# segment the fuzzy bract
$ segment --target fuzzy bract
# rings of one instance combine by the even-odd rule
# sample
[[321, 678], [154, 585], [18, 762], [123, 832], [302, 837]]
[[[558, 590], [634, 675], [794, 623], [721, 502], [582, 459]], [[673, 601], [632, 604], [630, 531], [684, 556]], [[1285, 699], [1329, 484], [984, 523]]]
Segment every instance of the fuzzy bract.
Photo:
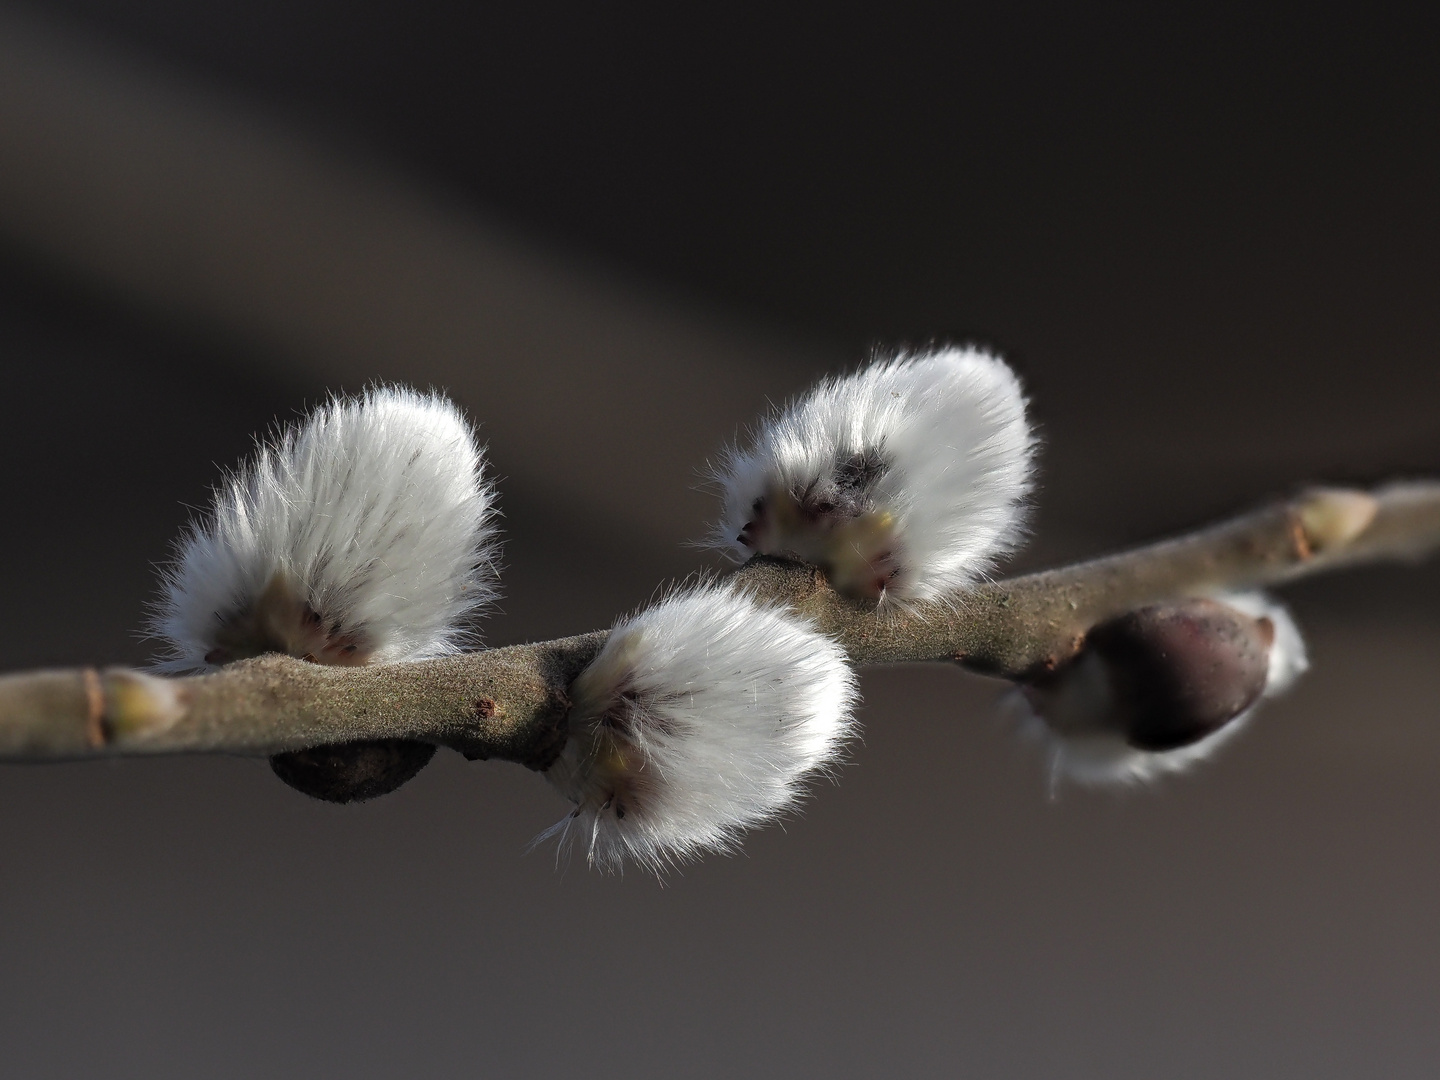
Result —
[[795, 556], [824, 568], [836, 588], [855, 596], [902, 601], [940, 599], [984, 576], [1021, 539], [1035, 447], [1018, 378], [1000, 358], [974, 348], [949, 348], [880, 361], [849, 377], [828, 379], [760, 427], [749, 446], [732, 449], [713, 472], [723, 492], [723, 511], [711, 543], [743, 559], [757, 553]]
[[833, 766], [854, 725], [855, 679], [840, 647], [793, 614], [763, 605], [735, 587], [706, 586], [672, 596], [613, 628], [600, 654], [571, 685], [570, 739], [546, 777], [576, 806], [572, 813], [543, 835], [583, 846], [592, 865], [616, 871], [629, 861], [656, 872], [704, 852], [731, 849], [743, 830], [769, 821], [796, 803], [808, 778]]
[[[1150, 751], [1131, 746], [1119, 733], [1099, 731], [1082, 735], [1063, 735], [1055, 730], [1022, 694], [1010, 695], [1009, 704], [1018, 717], [1022, 732], [1044, 746], [1054, 779], [1065, 778], [1082, 785], [1095, 787], [1137, 785], [1152, 782], [1167, 774], [1182, 773], [1213, 755], [1246, 727], [1259, 707], [1259, 701], [1207, 736], [1186, 745], [1162, 751]], [[1284, 693], [1309, 668], [1304, 641], [1289, 611], [1263, 592], [1219, 593], [1213, 598], [1255, 619], [1268, 620], [1273, 630], [1260, 700]], [[1098, 663], [1086, 663], [1076, 674], [1085, 685], [1078, 688], [1078, 695], [1089, 697], [1099, 709], [1108, 698], [1107, 674]]]
[[459, 408], [443, 397], [398, 387], [375, 387], [357, 397], [334, 398], [259, 448], [255, 457], [221, 482], [209, 511], [182, 536], [174, 563], [164, 571], [163, 592], [151, 628], [170, 648], [160, 667], [173, 671], [198, 671], [271, 650], [334, 665], [433, 657], [457, 651], [472, 635], [468, 621], [496, 597], [493, 491], [483, 477], [483, 457]]

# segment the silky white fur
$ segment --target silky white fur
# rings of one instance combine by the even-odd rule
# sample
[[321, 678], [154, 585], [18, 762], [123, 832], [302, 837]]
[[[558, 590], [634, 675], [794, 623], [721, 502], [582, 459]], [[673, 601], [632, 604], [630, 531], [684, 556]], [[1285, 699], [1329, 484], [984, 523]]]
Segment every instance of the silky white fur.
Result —
[[[756, 552], [798, 554], [856, 581], [854, 591], [884, 600], [931, 600], [941, 598], [982, 578], [1022, 537], [1036, 443], [1025, 416], [1025, 399], [1017, 377], [1001, 358], [976, 349], [954, 347], [878, 361], [852, 376], [828, 379], [760, 427], [748, 448], [733, 448], [713, 472], [723, 491], [723, 511], [711, 543], [743, 559]], [[753, 535], [756, 503], [782, 495], [831, 507], [838, 489], [840, 507], [830, 513], [809, 513], [785, 535]], [[868, 459], [883, 463], [883, 472], [861, 493], [841, 480], [846, 462]], [[806, 530], [832, 530], [834, 541], [806, 534]], [[860, 561], [858, 572], [836, 564]]]
[[656, 872], [707, 852], [734, 848], [742, 831], [773, 819], [800, 799], [807, 777], [835, 765], [844, 740], [853, 733], [856, 680], [840, 647], [792, 614], [766, 606], [734, 587], [705, 586], [670, 597], [613, 628], [600, 654], [573, 683], [570, 740], [546, 776], [577, 808], [539, 839], [558, 836], [563, 847], [578, 842], [592, 865], [619, 871], [627, 861]]
[[[1023, 733], [1044, 745], [1054, 778], [1063, 777], [1082, 785], [1092, 787], [1138, 785], [1152, 782], [1167, 774], [1181, 773], [1210, 757], [1245, 728], [1259, 707], [1258, 702], [1206, 737], [1188, 745], [1161, 752], [1145, 751], [1131, 746], [1118, 735], [1102, 733], [1073, 736], [1060, 736], [1017, 692], [1010, 700], [1018, 715]], [[1214, 598], [1254, 618], [1269, 618], [1274, 628], [1262, 700], [1285, 692], [1309, 668], [1304, 641], [1288, 610], [1263, 592], [1217, 593]], [[1091, 673], [1098, 679], [1105, 677], [1097, 671]]]
[[255, 457], [221, 482], [208, 513], [190, 526], [165, 577], [152, 629], [171, 649], [161, 666], [171, 671], [199, 671], [215, 665], [220, 644], [235, 636], [237, 622], [256, 618], [256, 606], [276, 606], [271, 619], [308, 618], [317, 640], [351, 642], [359, 660], [388, 661], [436, 656], [457, 651], [468, 639], [467, 621], [496, 597], [493, 491], [483, 477], [483, 460], [470, 427], [457, 407], [444, 397], [399, 387], [374, 387], [358, 397], [334, 398], [260, 448]]

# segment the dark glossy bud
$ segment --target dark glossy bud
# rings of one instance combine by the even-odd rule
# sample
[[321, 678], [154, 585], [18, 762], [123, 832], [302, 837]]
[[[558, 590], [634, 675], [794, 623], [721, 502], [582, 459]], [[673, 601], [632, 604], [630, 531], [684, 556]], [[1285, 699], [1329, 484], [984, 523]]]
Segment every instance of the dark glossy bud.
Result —
[[338, 803], [368, 800], [391, 792], [410, 780], [433, 758], [436, 748], [433, 744], [407, 739], [380, 739], [328, 745], [271, 756], [270, 763], [275, 774], [288, 785], [317, 799]]
[[1216, 600], [1193, 598], [1145, 607], [1095, 627], [1087, 637], [1085, 649], [1101, 659], [1113, 695], [1114, 717], [1126, 742], [1140, 750], [1161, 752], [1187, 746], [1215, 732], [1254, 704], [1265, 690], [1275, 629], [1269, 618], [1254, 618]]

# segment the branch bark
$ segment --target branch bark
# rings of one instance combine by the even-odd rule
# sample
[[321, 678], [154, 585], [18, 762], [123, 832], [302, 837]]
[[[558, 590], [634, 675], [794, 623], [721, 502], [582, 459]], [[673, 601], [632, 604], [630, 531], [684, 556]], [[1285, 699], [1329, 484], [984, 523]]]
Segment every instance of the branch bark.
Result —
[[[565, 742], [569, 684], [601, 648], [606, 631], [419, 662], [350, 668], [321, 666], [278, 655], [245, 661], [201, 677], [163, 678], [125, 669], [76, 669], [21, 673], [0, 677], [0, 760], [41, 761], [112, 755], [212, 752], [264, 756], [355, 740], [412, 739], [450, 747], [472, 758], [498, 758], [546, 769]], [[1419, 559], [1440, 547], [1440, 480], [1391, 484], [1371, 492], [1322, 488], [1165, 542], [1072, 566], [982, 585], [946, 603], [876, 608], [838, 595], [815, 567], [768, 558], [753, 559], [733, 579], [760, 597], [792, 607], [840, 642], [856, 665], [949, 660], [984, 674], [1023, 682], [1053, 668], [1075, 653], [1091, 626], [1141, 606], [1183, 596], [1271, 584], [1364, 562]]]

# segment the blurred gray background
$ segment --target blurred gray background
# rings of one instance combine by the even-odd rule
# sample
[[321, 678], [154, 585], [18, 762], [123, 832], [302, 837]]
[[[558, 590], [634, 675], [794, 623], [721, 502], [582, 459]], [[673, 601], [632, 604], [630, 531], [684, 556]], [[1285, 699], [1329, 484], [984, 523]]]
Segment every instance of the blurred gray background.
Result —
[[[494, 645], [598, 628], [710, 559], [690, 548], [715, 508], [698, 483], [704, 460], [767, 406], [886, 345], [972, 339], [1003, 349], [1026, 378], [1046, 443], [1036, 539], [1018, 565], [1048, 565], [1180, 529], [1306, 482], [1440, 473], [1440, 246], [1436, 26], [1371, 10], [1334, 21], [1257, 7], [1145, 10], [1035, 5], [897, 10], [297, 0], [63, 0], [0, 8], [0, 484], [4, 668], [146, 659], [138, 631], [170, 540], [256, 433], [335, 390], [382, 378], [447, 387], [481, 424], [501, 485], [507, 540], [504, 609], [487, 624]], [[524, 769], [445, 755], [398, 794], [362, 807], [320, 806], [280, 785], [263, 762], [225, 758], [0, 768], [0, 1074], [19, 1077], [592, 1076], [1433, 1077], [1439, 1068], [1440, 573], [1381, 567], [1288, 590], [1312, 646], [1314, 672], [1212, 767], [1147, 792], [1048, 796], [1042, 765], [994, 713], [998, 685], [940, 667], [867, 671], [864, 744], [801, 816], [667, 880], [602, 877], [524, 848], [566, 805]]]

